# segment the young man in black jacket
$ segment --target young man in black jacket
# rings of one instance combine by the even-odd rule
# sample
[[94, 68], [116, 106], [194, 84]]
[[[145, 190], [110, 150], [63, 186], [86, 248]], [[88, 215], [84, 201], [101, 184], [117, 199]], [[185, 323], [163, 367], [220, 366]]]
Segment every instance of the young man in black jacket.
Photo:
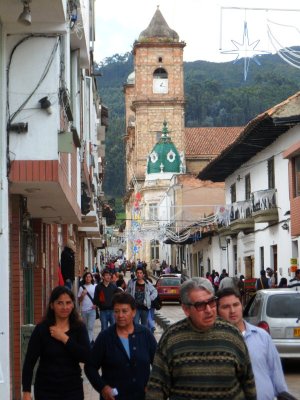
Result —
[[115, 321], [114, 316], [112, 304], [112, 299], [114, 295], [118, 290], [117, 286], [111, 282], [111, 274], [109, 270], [103, 270], [102, 275], [103, 280], [96, 287], [94, 295], [94, 303], [100, 308], [100, 313], [101, 331], [107, 329], [109, 325], [113, 325]]

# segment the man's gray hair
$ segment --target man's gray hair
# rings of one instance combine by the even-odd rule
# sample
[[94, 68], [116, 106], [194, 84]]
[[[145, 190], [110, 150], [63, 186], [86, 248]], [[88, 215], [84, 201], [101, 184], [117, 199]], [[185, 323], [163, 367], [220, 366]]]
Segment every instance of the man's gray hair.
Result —
[[199, 277], [193, 277], [182, 284], [180, 288], [180, 295], [182, 304], [186, 304], [190, 303], [189, 294], [192, 290], [204, 290], [214, 295], [215, 293], [214, 289], [211, 283], [208, 279]]

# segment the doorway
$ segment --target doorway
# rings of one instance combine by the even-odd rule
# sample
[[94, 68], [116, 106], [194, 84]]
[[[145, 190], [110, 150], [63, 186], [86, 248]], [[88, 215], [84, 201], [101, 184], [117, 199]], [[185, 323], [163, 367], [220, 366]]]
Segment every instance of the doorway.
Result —
[[245, 277], [246, 279], [253, 278], [253, 266], [254, 268], [253, 261], [253, 257], [249, 256], [247, 256], [244, 258], [245, 266]]
[[271, 268], [273, 269], [274, 273], [275, 280], [275, 284], [277, 284], [277, 276], [278, 264], [277, 249], [277, 245], [272, 245], [271, 248]]

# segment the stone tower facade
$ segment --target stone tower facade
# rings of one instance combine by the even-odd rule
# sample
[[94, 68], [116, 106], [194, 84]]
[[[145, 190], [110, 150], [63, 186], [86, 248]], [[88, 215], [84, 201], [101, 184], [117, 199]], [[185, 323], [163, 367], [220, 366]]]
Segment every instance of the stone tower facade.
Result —
[[134, 72], [130, 75], [124, 88], [126, 109], [126, 123], [127, 127], [126, 144], [127, 188], [131, 184], [133, 179], [143, 182], [145, 178], [147, 156], [160, 137], [163, 122], [167, 121], [170, 134], [175, 145], [180, 153], [185, 151], [184, 134], [184, 87], [183, 64], [183, 50], [185, 43], [180, 41], [176, 32], [169, 28], [159, 9], [157, 9], [147, 29], [141, 33], [133, 48], [134, 58]]
[[[127, 225], [128, 230], [138, 223], [135, 211], [137, 210], [137, 191], [142, 193], [142, 202], [141, 220], [148, 220], [149, 206], [146, 196], [151, 198], [153, 202], [158, 203], [166, 188], [157, 192], [157, 185], [152, 185], [153, 191], [152, 195], [144, 185], [147, 171], [147, 159], [150, 153], [162, 135], [162, 129], [166, 121], [173, 142], [182, 158], [184, 157], [185, 148], [184, 135], [184, 89], [183, 56], [184, 42], [180, 42], [178, 34], [169, 27], [158, 7], [149, 25], [139, 36], [133, 47], [134, 61], [134, 71], [130, 74], [124, 87], [126, 116], [126, 133], [125, 137], [126, 147], [126, 185], [127, 191], [125, 196]], [[149, 243], [145, 243], [137, 257], [149, 262], [150, 260]], [[132, 241], [128, 240], [127, 256], [131, 257], [133, 246]]]

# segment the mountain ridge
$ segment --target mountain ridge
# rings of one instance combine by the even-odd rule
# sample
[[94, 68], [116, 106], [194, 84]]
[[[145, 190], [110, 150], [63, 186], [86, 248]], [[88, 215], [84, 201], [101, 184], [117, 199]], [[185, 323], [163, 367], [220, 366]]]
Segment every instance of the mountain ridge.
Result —
[[[300, 90], [300, 71], [284, 62], [277, 54], [267, 54], [256, 57], [260, 65], [250, 60], [247, 80], [244, 82], [244, 59], [239, 59], [235, 63], [231, 62], [218, 63], [200, 60], [184, 62], [184, 80], [186, 104], [185, 109], [185, 127], [210, 126], [240, 126], [245, 125], [257, 115], [284, 100]], [[124, 148], [125, 122], [125, 110], [123, 86], [128, 76], [133, 70], [133, 54], [129, 52], [122, 55], [116, 54], [95, 65], [95, 72], [101, 73], [102, 77], [97, 77], [97, 84], [102, 103], [109, 108], [109, 126], [106, 137], [106, 160], [104, 184], [104, 191], [111, 196], [123, 196], [125, 189], [125, 153]], [[300, 48], [294, 47], [295, 52]]]

